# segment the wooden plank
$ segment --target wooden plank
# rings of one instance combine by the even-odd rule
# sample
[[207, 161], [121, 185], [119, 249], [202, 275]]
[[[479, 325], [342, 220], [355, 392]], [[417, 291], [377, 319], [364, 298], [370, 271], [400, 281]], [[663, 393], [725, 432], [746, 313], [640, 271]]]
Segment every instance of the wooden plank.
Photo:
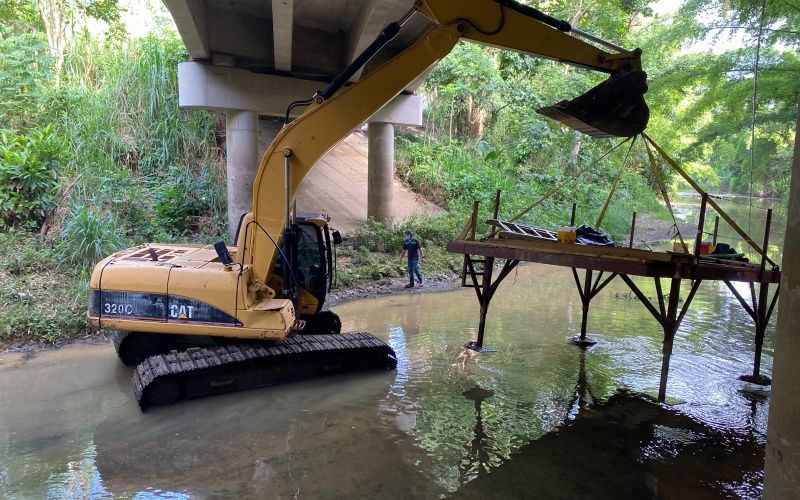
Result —
[[557, 242], [547, 242], [519, 239], [521, 240], [505, 240], [501, 241], [493, 240], [479, 243], [488, 246], [500, 246], [530, 250], [537, 252], [555, 252], [565, 254], [594, 256], [594, 257], [638, 260], [644, 262], [678, 262], [683, 263], [692, 261], [692, 256], [685, 254], [676, 254], [669, 252], [656, 252], [640, 249], [568, 244]]
[[[724, 280], [744, 282], [759, 282], [759, 269], [728, 266], [721, 264], [702, 263], [698, 265], [693, 265], [691, 256], [684, 254], [666, 254], [674, 258], [673, 262], [651, 259], [650, 260], [616, 255], [569, 253], [562, 250], [573, 250], [577, 248], [590, 251], [629, 251], [633, 249], [613, 249], [606, 247], [590, 247], [540, 241], [512, 240], [503, 239], [484, 242], [461, 240], [449, 241], [446, 249], [452, 253], [479, 255], [560, 266], [652, 277], [682, 277], [706, 280]], [[765, 271], [762, 282], [778, 283], [780, 279], [780, 271]], [[658, 253], [636, 250], [642, 252], [658, 255]]]
[[[634, 259], [605, 259], [591, 256], [566, 254], [555, 252], [538, 252], [523, 248], [516, 248], [509, 246], [488, 245], [484, 242], [450, 241], [447, 246], [448, 251], [455, 253], [468, 253], [478, 255], [487, 255], [498, 258], [519, 260], [559, 266], [598, 270], [644, 276], [661, 276], [668, 277], [674, 274], [675, 267], [668, 263], [656, 262], [649, 263]], [[501, 240], [507, 242], [511, 240]]]

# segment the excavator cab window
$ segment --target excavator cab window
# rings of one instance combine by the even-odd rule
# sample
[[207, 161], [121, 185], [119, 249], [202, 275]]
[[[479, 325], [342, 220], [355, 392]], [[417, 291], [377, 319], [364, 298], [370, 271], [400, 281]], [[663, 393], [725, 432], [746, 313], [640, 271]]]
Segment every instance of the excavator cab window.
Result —
[[[297, 264], [294, 270], [295, 278], [299, 287], [314, 295], [321, 305], [324, 301], [329, 287], [329, 273], [328, 262], [330, 262], [330, 246], [327, 228], [322, 229], [311, 223], [300, 218], [295, 222], [300, 230], [298, 237], [297, 256]], [[282, 259], [277, 258], [274, 268], [274, 273], [278, 276], [284, 276]]]
[[318, 300], [323, 301], [327, 290], [326, 282], [327, 270], [327, 263], [325, 247], [322, 232], [316, 225], [308, 223], [299, 223], [300, 233], [298, 243], [298, 260], [296, 274], [299, 286], [316, 296]]

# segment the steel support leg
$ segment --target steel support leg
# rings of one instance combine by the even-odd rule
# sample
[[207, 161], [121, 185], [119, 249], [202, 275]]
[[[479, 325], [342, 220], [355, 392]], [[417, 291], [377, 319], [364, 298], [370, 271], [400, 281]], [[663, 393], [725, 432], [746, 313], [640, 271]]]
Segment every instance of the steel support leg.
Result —
[[492, 282], [494, 258], [490, 257], [486, 257], [484, 271], [479, 275], [483, 278], [481, 283], [478, 282], [478, 273], [476, 273], [471, 259], [467, 258], [467, 265], [473, 285], [475, 290], [480, 304], [479, 315], [479, 323], [478, 336], [477, 340], [468, 342], [465, 347], [479, 352], [484, 351], [484, 339], [487, 314], [491, 300], [499, 285], [517, 265], [519, 261], [515, 260], [507, 260], [498, 275], [494, 282]]
[[739, 378], [742, 380], [759, 385], [766, 386], [771, 384], [771, 378], [760, 373], [761, 362], [764, 338], [771, 311], [768, 307], [768, 303], [769, 283], [760, 283], [757, 304], [754, 304], [753, 310], [754, 314], [752, 315], [755, 323], [755, 348], [753, 370], [752, 375], [744, 375]]
[[576, 268], [572, 268], [572, 271], [581, 301], [582, 307], [582, 314], [580, 335], [572, 337], [571, 342], [578, 346], [591, 346], [598, 342], [587, 335], [588, 318], [591, 300], [617, 276], [616, 272], [611, 274], [601, 282], [604, 272], [600, 271], [592, 283], [593, 270], [586, 268], [584, 279], [582, 285]]
[[678, 305], [681, 282], [680, 278], [672, 278], [671, 281], [667, 307], [665, 316], [662, 324], [664, 333], [664, 337], [662, 353], [662, 365], [658, 396], [658, 402], [665, 402], [670, 360], [673, 348], [674, 337], [678, 327]]
[[593, 270], [585, 269], [583, 284], [581, 285], [576, 269], [572, 268], [573, 273], [580, 297], [582, 306], [582, 314], [580, 332], [579, 336], [572, 337], [571, 342], [576, 345], [581, 346], [590, 346], [596, 344], [596, 340], [586, 336], [587, 331], [588, 319], [591, 299], [594, 297], [592, 283]]

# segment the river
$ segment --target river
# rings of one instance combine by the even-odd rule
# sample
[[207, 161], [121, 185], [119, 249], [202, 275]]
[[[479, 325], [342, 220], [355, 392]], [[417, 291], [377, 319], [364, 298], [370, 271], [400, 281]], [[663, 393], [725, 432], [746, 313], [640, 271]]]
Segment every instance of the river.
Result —
[[[615, 280], [593, 300], [588, 331], [601, 342], [583, 352], [566, 341], [580, 329], [580, 301], [569, 270], [538, 265], [520, 266], [500, 287], [489, 314], [486, 343], [494, 352], [478, 354], [461, 347], [476, 337], [478, 303], [473, 290], [391, 295], [337, 305], [345, 330], [367, 330], [392, 344], [400, 360], [396, 371], [332, 377], [187, 402], [141, 414], [130, 391], [131, 370], [120, 365], [110, 345], [75, 345], [31, 355], [0, 353], [0, 497], [5, 498], [408, 498], [758, 498], [762, 481], [769, 390], [737, 380], [752, 369], [753, 325], [724, 284], [704, 282], [676, 337], [665, 404], [654, 403], [659, 380], [661, 329], [641, 304], [631, 299], [623, 282]], [[776, 213], [772, 253], [778, 259], [784, 214]], [[762, 370], [771, 373], [773, 326], [765, 341]], [[689, 219], [696, 200], [685, 198], [679, 202]], [[655, 294], [651, 280], [636, 280], [646, 294]]]

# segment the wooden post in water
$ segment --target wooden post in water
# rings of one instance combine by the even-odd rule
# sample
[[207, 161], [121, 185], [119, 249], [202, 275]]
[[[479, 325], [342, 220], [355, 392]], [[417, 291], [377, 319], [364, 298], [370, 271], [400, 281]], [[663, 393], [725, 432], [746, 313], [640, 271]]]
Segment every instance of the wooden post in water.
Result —
[[753, 371], [752, 376], [748, 376], [740, 377], [744, 380], [760, 385], [770, 385], [770, 378], [760, 374], [760, 368], [764, 336], [769, 319], [768, 308], [769, 283], [764, 282], [764, 275], [767, 258], [767, 252], [771, 227], [772, 209], [768, 209], [767, 213], [760, 265], [759, 282], [760, 280], [757, 304], [753, 303], [755, 328], [755, 349]]
[[[678, 316], [678, 307], [681, 279], [673, 277], [671, 282], [667, 308], [663, 320], [662, 325], [664, 333], [664, 337], [662, 353], [662, 364], [661, 375], [658, 394], [658, 402], [665, 402], [670, 360], [673, 348], [675, 334], [679, 325]], [[660, 293], [659, 300], [663, 305], [663, 298]]]

